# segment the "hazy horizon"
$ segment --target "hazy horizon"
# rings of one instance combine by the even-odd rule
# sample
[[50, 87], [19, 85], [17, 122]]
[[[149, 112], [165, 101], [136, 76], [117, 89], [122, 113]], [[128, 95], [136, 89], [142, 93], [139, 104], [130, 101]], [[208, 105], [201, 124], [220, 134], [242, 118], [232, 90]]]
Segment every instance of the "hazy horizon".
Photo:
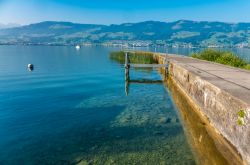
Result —
[[28, 25], [41, 23], [46, 22], [63, 22], [68, 23], [66, 22], [77, 24], [89, 24], [100, 25], [104, 25], [108, 26], [113, 25], [130, 24], [130, 23], [132, 24], [136, 23], [149, 22], [151, 21], [156, 22], [161, 22], [168, 23], [180, 21], [185, 21], [202, 22], [213, 22], [233, 24], [244, 23], [250, 23], [250, 21], [246, 22], [248, 21], [242, 22], [233, 22], [219, 21], [213, 20], [215, 21], [198, 20], [179, 19], [179, 20], [166, 21], [154, 20], [145, 20], [132, 22], [128, 22], [112, 23], [108, 24], [92, 23], [77, 22], [71, 21], [67, 21], [51, 20], [45, 20], [37, 22], [33, 22], [26, 24], [10, 23], [5, 24], [5, 23], [0, 22], [0, 28], [1, 26], [14, 27], [24, 26]]

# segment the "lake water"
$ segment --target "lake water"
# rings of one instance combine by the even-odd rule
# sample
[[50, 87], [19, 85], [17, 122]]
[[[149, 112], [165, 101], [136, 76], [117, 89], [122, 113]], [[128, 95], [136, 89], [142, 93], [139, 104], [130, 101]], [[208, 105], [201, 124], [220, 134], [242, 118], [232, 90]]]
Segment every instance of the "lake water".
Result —
[[[124, 85], [124, 66], [108, 59], [109, 52], [118, 48], [92, 47], [87, 47], [77, 50], [73, 47], [7, 46], [0, 46], [0, 165], [7, 165], [68, 164], [192, 164], [196, 164], [197, 157], [187, 139], [179, 113], [168, 90], [161, 84], [130, 84], [129, 96], [125, 96]], [[161, 77], [156, 70], [131, 70], [131, 79], [146, 79], [161, 80]], [[25, 67], [29, 63], [34, 63], [34, 70], [30, 71]]]

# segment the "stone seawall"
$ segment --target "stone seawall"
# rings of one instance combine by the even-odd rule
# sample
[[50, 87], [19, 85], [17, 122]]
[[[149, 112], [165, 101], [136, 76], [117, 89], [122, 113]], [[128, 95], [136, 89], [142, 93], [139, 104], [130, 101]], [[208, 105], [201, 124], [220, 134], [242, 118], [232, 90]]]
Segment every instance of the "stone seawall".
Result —
[[165, 56], [156, 53], [155, 57], [158, 59], [159, 63], [164, 63], [166, 57], [169, 62], [169, 67], [168, 72], [171, 78], [187, 95], [199, 108], [202, 115], [208, 119], [211, 126], [229, 142], [238, 152], [242, 159], [244, 164], [250, 165], [250, 72], [235, 68], [200, 60], [182, 56], [171, 55]]

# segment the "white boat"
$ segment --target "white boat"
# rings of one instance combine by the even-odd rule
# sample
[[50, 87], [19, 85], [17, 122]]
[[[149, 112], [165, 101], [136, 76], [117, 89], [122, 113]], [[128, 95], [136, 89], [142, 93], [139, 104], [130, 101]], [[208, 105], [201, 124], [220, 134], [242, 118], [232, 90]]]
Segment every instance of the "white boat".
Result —
[[75, 47], [76, 49], [80, 49], [81, 48], [80, 45], [76, 45]]

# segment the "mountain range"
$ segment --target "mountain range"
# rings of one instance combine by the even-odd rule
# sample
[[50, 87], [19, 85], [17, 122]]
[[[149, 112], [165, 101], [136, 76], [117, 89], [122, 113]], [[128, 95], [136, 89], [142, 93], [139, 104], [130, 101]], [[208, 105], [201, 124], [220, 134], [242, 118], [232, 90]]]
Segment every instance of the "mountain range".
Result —
[[132, 43], [139, 42], [151, 44], [173, 44], [200, 46], [210, 46], [214, 45], [219, 46], [242, 45], [248, 46], [250, 39], [250, 23], [235, 23], [213, 22], [202, 21], [178, 20], [180, 21], [168, 22], [150, 21], [135, 23], [130, 23], [106, 25], [88, 24], [83, 24], [68, 22], [64, 22], [48, 21], [19, 27], [0, 29], [0, 44], [35, 44], [58, 45], [70, 45], [86, 43], [119, 43], [123, 42]]

